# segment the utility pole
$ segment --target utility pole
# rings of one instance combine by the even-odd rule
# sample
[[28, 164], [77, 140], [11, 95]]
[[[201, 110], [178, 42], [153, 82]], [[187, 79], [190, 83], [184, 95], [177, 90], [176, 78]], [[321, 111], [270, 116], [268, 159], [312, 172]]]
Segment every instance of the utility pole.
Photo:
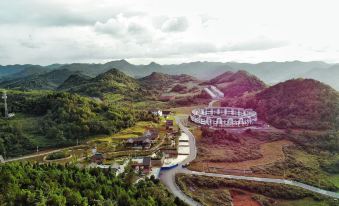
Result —
[[39, 150], [39, 146], [36, 147], [36, 151], [38, 154]]
[[5, 118], [8, 118], [9, 117], [8, 112], [7, 101], [7, 97], [6, 90], [3, 90], [2, 100], [3, 98], [4, 100], [4, 104], [5, 114]]

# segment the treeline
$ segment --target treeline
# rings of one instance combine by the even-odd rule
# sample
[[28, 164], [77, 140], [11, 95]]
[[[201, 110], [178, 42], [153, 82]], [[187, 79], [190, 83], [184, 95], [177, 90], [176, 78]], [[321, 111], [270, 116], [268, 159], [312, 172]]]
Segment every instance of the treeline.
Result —
[[181, 205], [185, 205], [184, 203], [170, 194], [159, 181], [153, 178], [142, 180], [134, 185], [134, 172], [129, 168], [122, 174], [117, 177], [112, 169], [104, 170], [96, 168], [90, 169], [81, 169], [75, 166], [70, 165], [62, 166], [63, 165], [48, 164], [12, 163], [10, 164], [4, 164], [0, 165], [0, 205], [27, 206], [34, 205], [43, 206], [47, 205], [54, 206], [83, 206], [87, 205], [108, 206], [157, 206], [164, 205], [168, 206]]
[[[116, 104], [112, 105], [99, 100], [74, 94], [61, 92], [42, 93], [34, 94], [21, 92], [11, 94], [11, 99], [9, 106], [11, 111], [19, 114], [22, 113], [41, 117], [36, 128], [32, 129], [35, 135], [41, 136], [52, 142], [54, 146], [61, 146], [74, 145], [78, 141], [80, 142], [90, 136], [102, 134], [111, 134], [132, 126], [138, 121], [159, 121], [158, 117], [143, 111], [135, 110], [128, 106]], [[25, 153], [25, 149], [30, 150], [36, 146], [30, 142], [28, 136], [19, 123], [15, 121], [0, 119], [0, 155], [6, 152], [8, 156]]]

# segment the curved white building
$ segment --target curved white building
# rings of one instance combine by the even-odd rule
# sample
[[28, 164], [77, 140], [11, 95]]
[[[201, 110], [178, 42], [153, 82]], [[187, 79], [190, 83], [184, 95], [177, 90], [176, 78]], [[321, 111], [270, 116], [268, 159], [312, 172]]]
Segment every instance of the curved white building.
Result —
[[252, 125], [257, 122], [257, 113], [251, 109], [236, 108], [230, 107], [208, 107], [204, 108], [200, 108], [192, 110], [190, 117], [190, 119], [194, 122], [202, 125], [206, 125], [216, 127], [244, 127]]

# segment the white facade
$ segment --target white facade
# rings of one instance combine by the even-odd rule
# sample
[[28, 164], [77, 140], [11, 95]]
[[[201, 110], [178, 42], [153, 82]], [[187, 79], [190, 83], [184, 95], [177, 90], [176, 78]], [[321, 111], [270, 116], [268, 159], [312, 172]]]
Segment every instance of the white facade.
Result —
[[244, 127], [252, 125], [257, 122], [257, 113], [251, 109], [236, 108], [230, 107], [208, 107], [204, 108], [193, 109], [190, 118], [193, 122], [203, 125], [206, 125], [216, 127]]

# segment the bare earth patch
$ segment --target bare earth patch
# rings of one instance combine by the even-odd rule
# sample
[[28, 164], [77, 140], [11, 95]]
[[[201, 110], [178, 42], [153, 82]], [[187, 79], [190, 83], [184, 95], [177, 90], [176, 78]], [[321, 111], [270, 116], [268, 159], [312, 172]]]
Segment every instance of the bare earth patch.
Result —
[[260, 206], [260, 204], [256, 201], [252, 199], [252, 194], [248, 193], [241, 192], [233, 190], [231, 190], [230, 193], [231, 193], [233, 206]]

